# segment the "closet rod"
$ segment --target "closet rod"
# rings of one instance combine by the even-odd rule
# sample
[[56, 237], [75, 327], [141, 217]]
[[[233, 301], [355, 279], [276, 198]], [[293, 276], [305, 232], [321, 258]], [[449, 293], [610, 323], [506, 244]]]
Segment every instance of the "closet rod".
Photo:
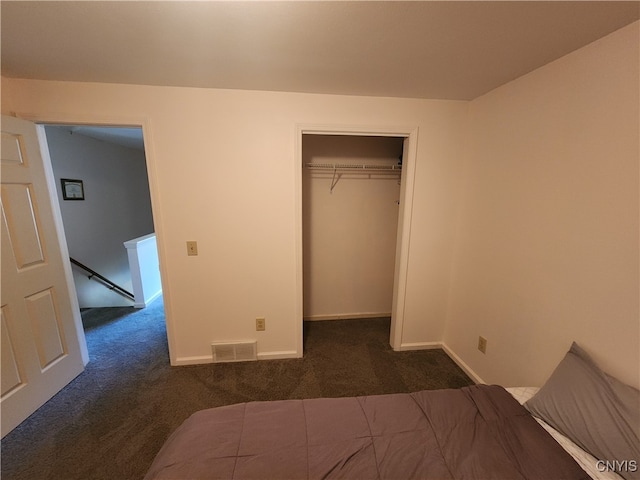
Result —
[[329, 164], [311, 163], [307, 163], [306, 166], [311, 169], [329, 169], [334, 170], [339, 169], [362, 170], [390, 171], [400, 171], [403, 167], [400, 165], [384, 165], [350, 164]]

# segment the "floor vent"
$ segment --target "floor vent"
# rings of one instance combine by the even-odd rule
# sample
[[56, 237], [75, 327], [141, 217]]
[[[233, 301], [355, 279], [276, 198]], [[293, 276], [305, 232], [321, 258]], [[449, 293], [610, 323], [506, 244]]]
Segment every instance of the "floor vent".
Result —
[[219, 343], [212, 344], [213, 363], [249, 361], [257, 360], [257, 348], [256, 341], [249, 342]]

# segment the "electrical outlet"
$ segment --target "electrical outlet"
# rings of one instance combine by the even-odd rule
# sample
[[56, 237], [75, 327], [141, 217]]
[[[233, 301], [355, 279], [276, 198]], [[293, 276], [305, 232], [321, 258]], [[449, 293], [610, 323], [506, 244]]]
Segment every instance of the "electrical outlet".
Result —
[[195, 241], [188, 241], [186, 242], [187, 246], [187, 252], [188, 256], [197, 256], [198, 254], [197, 242]]
[[265, 331], [266, 327], [266, 319], [262, 317], [260, 318], [256, 318], [256, 331]]
[[486, 354], [487, 343], [487, 339], [481, 336], [479, 336], [478, 341], [478, 350], [482, 352], [484, 354]]

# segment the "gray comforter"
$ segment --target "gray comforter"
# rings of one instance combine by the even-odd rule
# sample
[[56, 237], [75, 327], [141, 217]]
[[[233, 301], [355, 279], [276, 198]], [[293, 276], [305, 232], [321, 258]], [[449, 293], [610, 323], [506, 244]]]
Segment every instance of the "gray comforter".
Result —
[[155, 459], [144, 479], [314, 479], [319, 478], [384, 479], [586, 479], [590, 478], [517, 401], [503, 387], [479, 385], [455, 390], [438, 390], [404, 394], [244, 403], [205, 410], [195, 413], [171, 435]]

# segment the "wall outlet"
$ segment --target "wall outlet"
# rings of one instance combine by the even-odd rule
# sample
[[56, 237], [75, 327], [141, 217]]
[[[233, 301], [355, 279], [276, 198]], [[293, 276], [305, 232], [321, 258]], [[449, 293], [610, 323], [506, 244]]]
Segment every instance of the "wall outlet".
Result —
[[487, 343], [487, 339], [481, 336], [479, 336], [478, 341], [478, 350], [482, 352], [484, 354], [486, 354]]
[[262, 317], [258, 318], [256, 318], [256, 331], [265, 331], [266, 327], [266, 319]]
[[198, 255], [197, 242], [195, 241], [188, 241], [186, 242], [187, 246], [187, 252], [188, 256], [196, 256]]

